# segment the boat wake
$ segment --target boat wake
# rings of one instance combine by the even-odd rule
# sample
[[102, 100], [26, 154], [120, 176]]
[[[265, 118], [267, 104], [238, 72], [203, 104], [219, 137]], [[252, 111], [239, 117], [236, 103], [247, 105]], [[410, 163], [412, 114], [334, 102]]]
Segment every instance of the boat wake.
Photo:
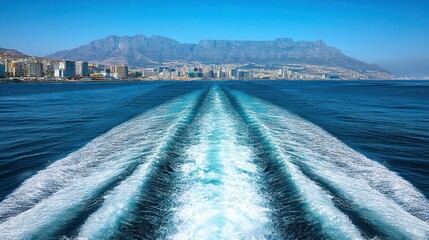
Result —
[[169, 101], [114, 128], [32, 176], [0, 203], [0, 239], [48, 239], [66, 237], [75, 239], [145, 238], [176, 239], [286, 239], [309, 238], [345, 239], [395, 238], [404, 239], [429, 239], [429, 201], [411, 184], [385, 167], [359, 153], [316, 125], [284, 109], [245, 93], [214, 84], [208, 89], [197, 90]]

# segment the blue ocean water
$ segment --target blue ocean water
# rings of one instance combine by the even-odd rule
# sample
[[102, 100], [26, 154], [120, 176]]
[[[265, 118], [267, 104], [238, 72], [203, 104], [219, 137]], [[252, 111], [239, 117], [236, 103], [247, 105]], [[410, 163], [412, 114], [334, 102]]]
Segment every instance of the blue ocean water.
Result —
[[369, 239], [429, 239], [429, 81], [301, 81], [191, 82], [156, 81], [157, 82], [9, 84], [0, 84], [0, 239], [58, 239], [63, 237], [86, 239]]

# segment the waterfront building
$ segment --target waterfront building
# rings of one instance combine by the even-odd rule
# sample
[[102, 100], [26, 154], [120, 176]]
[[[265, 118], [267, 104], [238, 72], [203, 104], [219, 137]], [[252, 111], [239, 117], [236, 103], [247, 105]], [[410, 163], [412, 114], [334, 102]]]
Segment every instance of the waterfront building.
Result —
[[5, 60], [4, 65], [4, 66], [5, 73], [12, 73], [13, 71], [13, 69], [11, 67], [11, 63], [7, 60]]
[[214, 78], [215, 76], [215, 74], [214, 69], [213, 71], [212, 69], [208, 71], [206, 75], [207, 78]]
[[202, 78], [203, 76], [202, 69], [198, 68], [194, 68], [194, 71], [189, 71], [188, 73], [188, 77], [191, 78]]
[[55, 71], [55, 67], [54, 63], [49, 62], [45, 61], [44, 60], [43, 67], [43, 72], [45, 76], [54, 76]]
[[110, 72], [112, 76], [114, 75], [115, 71], [115, 67], [116, 66], [113, 65], [109, 66]]
[[112, 77], [111, 76], [111, 70], [110, 68], [106, 68], [102, 70], [101, 73], [103, 76], [103, 77], [108, 78]]
[[4, 77], [5, 75], [5, 71], [6, 73], [5, 68], [5, 64], [0, 64], [0, 77]]
[[44, 74], [43, 64], [38, 62], [32, 62], [28, 64], [28, 69], [27, 76], [32, 77], [42, 77]]
[[191, 78], [195, 78], [195, 72], [193, 71], [189, 71], [188, 73], [188, 77]]
[[90, 72], [89, 70], [89, 66], [88, 62], [80, 61], [76, 61], [75, 64], [75, 75], [78, 76], [82, 77], [83, 76], [88, 76]]
[[64, 77], [64, 69], [60, 69], [56, 68], [54, 71], [54, 76], [57, 77]]
[[75, 62], [69, 61], [61, 61], [58, 66], [55, 70], [55, 76], [58, 77], [68, 78], [73, 77], [76, 75], [75, 72]]
[[249, 76], [249, 71], [241, 70], [237, 70], [237, 79], [241, 79], [246, 78]]
[[157, 76], [157, 72], [152, 70], [146, 70], [142, 71], [142, 77], [145, 78], [153, 77]]
[[16, 77], [24, 77], [25, 75], [25, 64], [22, 62], [15, 62], [12, 64], [13, 68], [13, 76]]
[[128, 77], [128, 67], [125, 65], [118, 65], [114, 68], [115, 70], [113, 76], [114, 78], [119, 79], [124, 79]]
[[65, 68], [66, 72], [65, 70], [66, 77], [72, 77], [76, 75], [75, 72], [75, 62], [71, 61], [65, 61]]

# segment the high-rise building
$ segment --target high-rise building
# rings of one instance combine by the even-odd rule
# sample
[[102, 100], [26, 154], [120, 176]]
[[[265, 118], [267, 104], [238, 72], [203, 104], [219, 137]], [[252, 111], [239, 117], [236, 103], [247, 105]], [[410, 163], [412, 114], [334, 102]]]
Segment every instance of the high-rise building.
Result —
[[249, 71], [242, 70], [238, 70], [237, 73], [237, 79], [240, 79], [245, 78], [249, 76]]
[[26, 76], [35, 77], [42, 77], [44, 75], [43, 64], [38, 62], [30, 62], [32, 63], [28, 64], [28, 75]]
[[13, 71], [11, 67], [11, 63], [10, 62], [6, 60], [4, 63], [5, 73], [12, 73]]
[[45, 76], [54, 76], [55, 70], [55, 64], [51, 62], [47, 61], [44, 61], [43, 64], [43, 71]]
[[15, 62], [13, 65], [13, 76], [16, 77], [24, 77], [25, 75], [25, 64], [22, 62]]
[[125, 65], [117, 65], [119, 66], [115, 66], [114, 77], [114, 78], [119, 79], [124, 79], [128, 77], [128, 67]]
[[234, 68], [235, 69], [231, 69], [229, 72], [229, 77], [234, 78], [238, 78], [238, 74], [239, 70]]
[[65, 70], [61, 69], [56, 68], [54, 71], [54, 76], [57, 77], [63, 77], [64, 75], [64, 71]]
[[278, 72], [278, 78], [284, 79], [285, 77], [286, 74], [287, 76], [287, 71], [284, 70], [286, 69], [279, 69]]
[[214, 78], [215, 77], [215, 73], [214, 70], [211, 69], [211, 70], [207, 72], [206, 77], [209, 78]]
[[57, 77], [61, 77], [68, 78], [73, 77], [76, 75], [75, 72], [75, 62], [69, 61], [61, 61], [58, 66], [55, 70], [55, 76]]
[[5, 75], [5, 65], [4, 64], [0, 64], [0, 77], [4, 77]]
[[65, 68], [66, 72], [65, 70], [66, 77], [74, 77], [76, 75], [75, 72], [75, 62], [71, 61], [66, 61], [65, 64]]
[[88, 62], [80, 61], [76, 61], [75, 66], [75, 72], [76, 76], [88, 76], [90, 72], [89, 71], [89, 67]]

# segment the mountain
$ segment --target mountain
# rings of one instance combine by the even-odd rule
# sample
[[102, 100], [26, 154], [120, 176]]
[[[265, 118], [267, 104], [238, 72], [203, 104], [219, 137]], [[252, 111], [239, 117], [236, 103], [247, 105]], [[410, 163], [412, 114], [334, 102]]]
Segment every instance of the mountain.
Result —
[[203, 40], [196, 44], [182, 44], [172, 39], [160, 36], [155, 36], [147, 37], [143, 35], [127, 36], [121, 37], [112, 35], [103, 39], [96, 40], [77, 48], [57, 52], [47, 56], [51, 58], [92, 61], [108, 64], [128, 64], [134, 66], [142, 66], [158, 64], [167, 61], [183, 60], [190, 61], [198, 61], [208, 64], [239, 63], [244, 64], [248, 63], [267, 64], [279, 64], [302, 63], [350, 68], [360, 70], [367, 70], [386, 71], [377, 65], [371, 65], [347, 56], [343, 54], [340, 50], [326, 45], [323, 41], [294, 41], [288, 38], [281, 38], [271, 41], [241, 41], [219, 40]]
[[0, 54], [9, 53], [9, 54], [18, 55], [26, 55], [14, 49], [10, 49], [0, 48]]

